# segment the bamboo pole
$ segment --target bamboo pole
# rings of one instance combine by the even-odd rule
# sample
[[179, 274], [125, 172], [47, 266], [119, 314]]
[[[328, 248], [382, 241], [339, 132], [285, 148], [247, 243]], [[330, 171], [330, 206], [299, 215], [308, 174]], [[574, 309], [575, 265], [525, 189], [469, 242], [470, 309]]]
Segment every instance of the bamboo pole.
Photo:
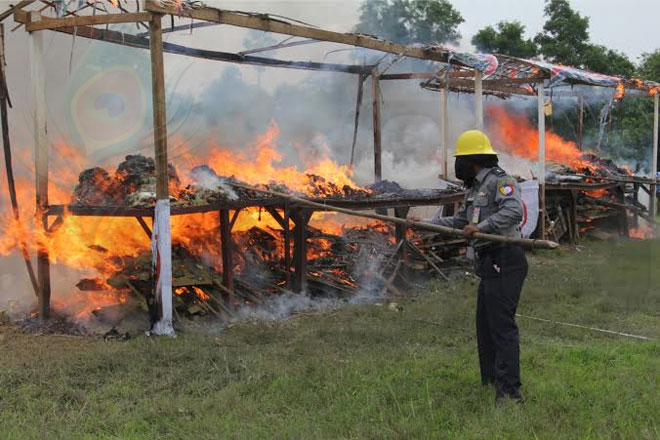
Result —
[[381, 126], [380, 97], [379, 73], [377, 68], [374, 68], [371, 75], [372, 79], [372, 94], [373, 116], [374, 155], [374, 162], [375, 182], [380, 182], [382, 179], [382, 165], [381, 161], [382, 149]]
[[[32, 82], [33, 115], [34, 131], [33, 135], [35, 152], [36, 222], [37, 226], [47, 230], [47, 217], [45, 213], [49, 206], [48, 193], [49, 153], [47, 131], [46, 88], [45, 90], [46, 74], [43, 59], [43, 31], [35, 31], [30, 33], [30, 66]], [[50, 298], [51, 294], [50, 277], [50, 263], [48, 251], [44, 243], [40, 242], [37, 246], [37, 276], [39, 288], [38, 302], [39, 318], [44, 321], [50, 317]], [[37, 21], [42, 18], [38, 12], [30, 12], [31, 21]]]
[[475, 95], [474, 97], [475, 101], [476, 127], [479, 130], [483, 130], [484, 126], [483, 109], [483, 85], [482, 83], [483, 73], [476, 70], [474, 75], [475, 79], [474, 86]]
[[449, 179], [448, 168], [449, 128], [448, 100], [449, 89], [447, 85], [441, 90], [441, 118], [440, 122], [441, 134], [441, 140], [442, 144], [441, 151], [442, 173], [444, 179]]
[[[250, 186], [227, 181], [231, 185], [240, 188], [254, 191], [289, 200], [301, 205], [310, 207], [320, 211], [332, 211], [354, 216], [375, 219], [402, 225], [411, 228], [426, 230], [452, 236], [463, 237], [462, 230], [454, 228], [436, 225], [429, 223], [413, 221], [389, 216], [358, 211], [337, 207], [315, 202], [299, 197], [275, 191], [255, 188]], [[476, 233], [470, 237], [478, 239], [501, 243], [514, 244], [529, 248], [540, 249], [555, 249], [559, 247], [559, 244], [548, 240], [542, 240], [508, 237], [494, 234]]]
[[541, 239], [546, 239], [546, 229], [545, 225], [546, 221], [546, 212], [545, 169], [545, 161], [546, 157], [545, 150], [545, 110], [544, 106], [545, 102], [545, 90], [543, 80], [538, 85], [538, 96], [537, 100], [538, 114], [539, 155], [539, 169], [540, 201], [540, 217], [539, 222], [541, 230], [540, 235]]
[[354, 129], [351, 149], [350, 162], [349, 166], [353, 169], [355, 157], [355, 149], [357, 140], [359, 124], [360, 111], [363, 95], [364, 82], [366, 77], [364, 74], [359, 74], [357, 95], [356, 102], [355, 116], [354, 121]]
[[[2, 135], [5, 163], [9, 194], [15, 221], [20, 224], [20, 213], [18, 205], [13, 172], [11, 148], [9, 132], [8, 113], [8, 107], [9, 97], [6, 79], [5, 65], [4, 36], [4, 24], [0, 23], [0, 118], [2, 126]], [[20, 237], [20, 245], [22, 254], [28, 273], [29, 278], [34, 290], [36, 296], [39, 297], [39, 288], [37, 278], [31, 262], [27, 244], [24, 238]]]
[[[658, 150], [659, 134], [660, 127], [659, 126], [659, 105], [660, 95], [656, 93], [654, 97], [653, 141], [651, 166], [652, 178], [655, 181], [657, 177]], [[657, 188], [656, 184], [650, 184], [650, 191], [651, 192], [650, 199], [649, 208], [652, 219], [657, 215]]]
[[152, 233], [152, 249], [154, 261], [155, 277], [154, 295], [160, 306], [160, 314], [159, 321], [154, 324], [152, 331], [156, 334], [174, 336], [175, 332], [172, 326], [172, 276], [171, 235], [169, 189], [169, 181], [166, 116], [166, 106], [161, 15], [154, 13], [149, 23], [153, 113], [154, 144], [156, 168], [156, 201], [154, 227]]

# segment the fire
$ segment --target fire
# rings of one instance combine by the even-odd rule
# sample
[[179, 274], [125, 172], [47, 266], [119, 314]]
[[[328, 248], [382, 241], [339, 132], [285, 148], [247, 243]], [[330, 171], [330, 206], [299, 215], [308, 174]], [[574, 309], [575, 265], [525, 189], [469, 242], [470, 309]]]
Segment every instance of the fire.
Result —
[[[17, 222], [9, 209], [0, 215], [0, 256], [6, 256], [20, 249], [20, 241], [25, 241], [33, 256], [39, 245], [50, 254], [51, 264], [64, 266], [77, 271], [81, 276], [100, 280], [102, 284], [123, 266], [123, 259], [135, 257], [150, 249], [150, 240], [134, 218], [118, 217], [88, 217], [74, 216], [65, 211], [56, 230], [49, 232], [34, 219], [34, 171], [28, 167], [15, 167], [18, 197], [21, 210], [21, 221]], [[354, 183], [351, 167], [332, 162], [326, 149], [304, 161], [300, 168], [281, 164], [284, 158], [278, 149], [277, 141], [280, 131], [276, 124], [271, 124], [267, 131], [245, 148], [235, 149], [219, 146], [215, 141], [209, 141], [206, 149], [194, 152], [184, 143], [169, 139], [173, 152], [170, 158], [180, 178], [179, 182], [171, 182], [170, 191], [175, 198], [189, 185], [194, 183], [188, 171], [197, 165], [206, 164], [220, 176], [233, 176], [240, 180], [254, 185], [268, 183], [281, 184], [295, 191], [314, 197], [341, 195], [345, 189], [368, 191]], [[222, 270], [219, 235], [219, 223], [217, 212], [171, 217], [173, 243], [183, 245], [192, 254], [203, 258], [205, 262], [217, 270]], [[80, 173], [91, 166], [81, 149], [77, 148], [65, 139], [51, 145], [50, 203], [66, 205], [73, 203], [72, 194]], [[89, 316], [90, 312], [101, 307], [126, 302], [128, 291], [118, 291], [107, 285], [107, 291], [82, 292], [70, 287], [65, 290], [54, 278], [53, 307], [63, 311], [67, 310], [77, 317]], [[271, 232], [277, 237], [278, 255], [283, 256], [282, 227], [266, 212], [258, 208], [240, 210], [233, 229], [237, 236], [254, 228]], [[309, 225], [329, 234], [340, 234], [347, 225], [368, 227], [375, 222], [325, 213], [316, 213]], [[310, 244], [311, 256], [321, 256], [329, 251], [330, 243], [323, 240], [310, 240], [321, 244]], [[18, 158], [14, 164], [33, 164], [28, 147], [16, 150]], [[193, 293], [201, 300], [209, 299], [208, 294], [201, 289], [183, 290], [175, 289], [176, 294]], [[8, 207], [6, 179], [3, 175], [0, 187], [0, 201]], [[105, 168], [112, 176], [116, 170]], [[53, 224], [56, 218], [51, 216], [48, 223]], [[111, 163], [119, 163], [122, 159], [118, 158]], [[113, 190], [109, 185], [107, 191]]]
[[609, 195], [609, 191], [607, 189], [603, 188], [604, 189], [598, 189], [590, 191], [585, 191], [585, 195], [596, 198], [600, 198], [605, 197]]
[[616, 88], [616, 90], [614, 96], [615, 99], [619, 100], [625, 97], [625, 88], [623, 82], [619, 82], [619, 83]]
[[[503, 151], [521, 158], [537, 161], [539, 149], [539, 137], [537, 128], [531, 125], [526, 115], [512, 113], [503, 106], [490, 106], [487, 110], [489, 123], [488, 130], [494, 144]], [[574, 142], [568, 141], [550, 131], [546, 131], [545, 143], [546, 147], [546, 160], [568, 165], [577, 170], [594, 170], [593, 164], [581, 158], [585, 152], [580, 150]]]
[[[207, 149], [210, 153], [208, 157], [200, 157], [198, 152], [191, 151], [189, 145], [181, 145], [175, 164], [186, 165], [178, 168], [190, 169], [198, 165], [207, 164], [220, 176], [233, 176], [249, 184], [257, 185], [271, 182], [284, 185], [291, 189], [310, 196], [328, 196], [345, 187], [364, 190], [353, 181], [353, 172], [349, 165], [341, 165], [329, 158], [327, 145], [317, 158], [312, 158], [304, 161], [302, 172], [296, 166], [282, 166], [283, 156], [278, 150], [277, 139], [281, 131], [276, 123], [271, 123], [270, 127], [251, 144], [237, 151], [231, 148], [219, 145], [214, 141], [208, 141]], [[191, 177], [182, 170], [185, 183], [193, 183]]]

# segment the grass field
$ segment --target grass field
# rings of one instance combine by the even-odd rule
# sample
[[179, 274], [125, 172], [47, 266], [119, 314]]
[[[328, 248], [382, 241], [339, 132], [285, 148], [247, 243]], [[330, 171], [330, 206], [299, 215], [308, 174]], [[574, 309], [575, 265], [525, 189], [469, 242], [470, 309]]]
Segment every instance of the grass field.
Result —
[[493, 390], [479, 386], [473, 319], [476, 283], [467, 277], [451, 288], [440, 282], [429, 283], [406, 299], [394, 299], [404, 310], [392, 311], [386, 304], [348, 307], [331, 313], [299, 316], [277, 323], [243, 323], [224, 330], [181, 332], [176, 340], [137, 337], [125, 342], [58, 336], [29, 336], [8, 326], [0, 327], [0, 439], [100, 438], [365, 439], [515, 438], [568, 439], [622, 438], [660, 439], [659, 417], [660, 329], [660, 247], [659, 243], [591, 243], [580, 252], [566, 250], [530, 256], [530, 275], [520, 303], [520, 314], [649, 336], [647, 341], [520, 318], [523, 386], [528, 401], [523, 405], [495, 406]]

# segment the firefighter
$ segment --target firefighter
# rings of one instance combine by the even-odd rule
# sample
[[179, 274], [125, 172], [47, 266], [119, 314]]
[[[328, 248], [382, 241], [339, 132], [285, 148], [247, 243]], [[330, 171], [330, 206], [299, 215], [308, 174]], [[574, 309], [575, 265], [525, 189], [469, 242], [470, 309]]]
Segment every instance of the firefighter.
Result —
[[[477, 301], [476, 324], [481, 380], [484, 385], [494, 385], [496, 392], [496, 401], [500, 403], [507, 398], [522, 402], [519, 361], [519, 334], [515, 319], [515, 315], [522, 287], [528, 271], [528, 265], [523, 249], [516, 245], [500, 244], [472, 238], [468, 250], [468, 258], [474, 259], [477, 274], [480, 278]], [[463, 132], [456, 142], [455, 157], [455, 175], [466, 186], [466, 193], [463, 205], [453, 217], [435, 218], [432, 223], [462, 229], [464, 237], [471, 238], [476, 231], [513, 237], [521, 237], [520, 225], [523, 218], [523, 208], [520, 188], [517, 182], [498, 166], [498, 157], [485, 133], [477, 130]]]

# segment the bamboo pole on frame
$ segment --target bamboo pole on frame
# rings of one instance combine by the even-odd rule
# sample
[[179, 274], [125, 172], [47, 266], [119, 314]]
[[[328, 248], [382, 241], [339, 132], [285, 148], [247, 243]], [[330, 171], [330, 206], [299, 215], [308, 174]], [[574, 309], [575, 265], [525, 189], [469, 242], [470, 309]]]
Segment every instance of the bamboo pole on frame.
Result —
[[153, 14], [149, 24], [152, 89], [154, 143], [157, 180], [156, 185], [156, 192], [157, 198], [152, 236], [152, 248], [155, 272], [155, 287], [154, 292], [155, 298], [160, 306], [160, 320], [153, 324], [152, 330], [154, 334], [174, 336], [174, 330], [172, 324], [172, 276], [171, 243], [169, 191], [168, 187], [169, 181], [167, 147], [166, 106], [164, 78], [164, 69], [162, 35], [162, 14]]
[[544, 83], [539, 81], [538, 88], [538, 123], [539, 145], [539, 171], [540, 198], [539, 202], [540, 212], [540, 217], [539, 222], [541, 230], [541, 239], [546, 239], [546, 226], [545, 218], [546, 214], [545, 179], [545, 160], [546, 156], [545, 151], [545, 110], [544, 106], [545, 102], [545, 96]]
[[[659, 104], [660, 96], [657, 92], [654, 96], [654, 116], [653, 121], [654, 125], [653, 130], [653, 142], [651, 166], [652, 178], [655, 181], [657, 177], [658, 149], [659, 135], [660, 126], [659, 128]], [[657, 211], [657, 184], [651, 184], [650, 187], [651, 193], [649, 207], [651, 218], [655, 218]]]
[[[46, 75], [43, 57], [43, 31], [35, 31], [30, 33], [30, 41], [29, 56], [32, 85], [33, 131], [33, 136], [35, 160], [36, 215], [35, 220], [37, 227], [47, 228], [47, 217], [45, 213], [49, 205], [48, 192], [49, 151], [47, 131], [46, 87], [45, 89]], [[38, 306], [39, 318], [44, 321], [50, 317], [50, 298], [51, 294], [50, 277], [50, 265], [49, 256], [44, 242], [40, 241], [37, 245], [37, 279], [39, 288], [38, 293]], [[30, 19], [35, 22], [41, 20], [41, 15], [37, 12], [31, 12]]]
[[475, 102], [475, 111], [476, 129], [483, 130], [484, 126], [483, 107], [483, 87], [482, 80], [483, 76], [482, 72], [475, 70], [475, 92], [474, 96]]
[[441, 119], [440, 123], [441, 133], [441, 139], [442, 145], [441, 150], [442, 172], [443, 179], [448, 179], [448, 159], [449, 137], [448, 95], [449, 91], [448, 87], [446, 85], [441, 91]]
[[382, 164], [381, 160], [382, 156], [381, 122], [380, 99], [380, 92], [379, 73], [377, 68], [374, 68], [371, 75], [372, 79], [372, 94], [373, 116], [374, 151], [374, 162], [375, 182], [380, 182], [382, 179]]

